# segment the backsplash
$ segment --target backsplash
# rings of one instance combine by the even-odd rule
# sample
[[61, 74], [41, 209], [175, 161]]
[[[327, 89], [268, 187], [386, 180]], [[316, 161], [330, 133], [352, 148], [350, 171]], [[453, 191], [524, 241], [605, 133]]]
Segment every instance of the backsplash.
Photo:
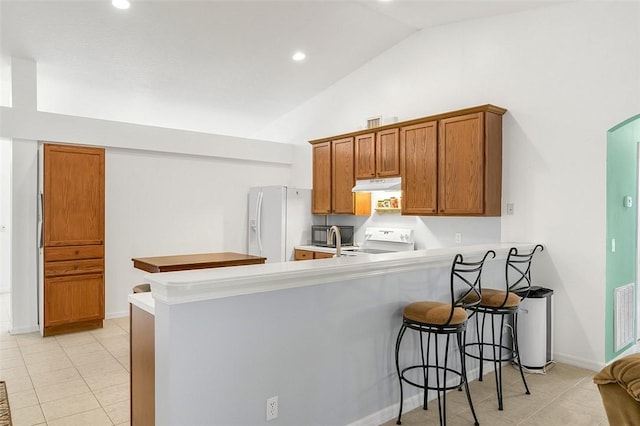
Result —
[[[330, 215], [326, 217], [326, 224], [334, 225], [350, 225], [355, 227], [355, 235], [354, 240], [357, 244], [363, 241], [366, 227], [385, 227], [408, 228], [414, 230], [416, 249], [448, 247], [458, 245], [468, 245], [501, 242], [501, 217], [458, 217], [436, 216], [402, 216], [401, 214], [375, 210], [379, 201], [397, 199], [400, 206], [402, 202], [400, 191], [381, 191], [372, 193], [372, 216]], [[456, 242], [456, 234], [460, 235], [460, 243]], [[324, 215], [317, 217], [324, 219]]]

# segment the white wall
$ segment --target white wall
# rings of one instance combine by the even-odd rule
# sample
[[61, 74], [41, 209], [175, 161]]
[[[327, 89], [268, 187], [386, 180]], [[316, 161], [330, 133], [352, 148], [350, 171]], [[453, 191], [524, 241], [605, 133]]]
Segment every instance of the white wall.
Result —
[[4, 139], [0, 139], [0, 293], [6, 292], [10, 291], [11, 249], [11, 166], [11, 141]]
[[145, 272], [133, 268], [131, 258], [177, 254], [228, 251], [247, 252], [247, 199], [249, 186], [289, 184], [290, 167], [277, 164], [226, 160], [214, 158], [144, 152], [111, 148], [106, 151], [106, 316], [128, 315], [127, 294], [131, 292], [132, 286], [144, 281]]
[[[542, 241], [547, 249], [536, 269], [536, 283], [555, 289], [555, 349], [556, 359], [597, 369], [604, 361], [605, 221], [606, 130], [640, 111], [640, 57], [637, 47], [640, 40], [640, 4], [636, 2], [575, 2], [518, 13], [439, 27], [421, 32], [381, 55], [274, 124], [258, 136], [307, 145], [306, 140], [354, 130], [364, 125], [366, 117], [380, 115], [384, 117], [397, 116], [402, 120], [488, 103], [508, 108], [504, 120], [503, 177], [503, 201], [515, 203], [515, 214], [502, 217], [502, 241]], [[310, 179], [309, 175], [301, 174], [298, 179]]]
[[[128, 315], [127, 294], [131, 292], [132, 286], [143, 281], [145, 273], [133, 268], [131, 258], [185, 253], [223, 251], [246, 251], [247, 194], [250, 186], [290, 184], [290, 169], [288, 165], [119, 149], [106, 148], [106, 184], [105, 239], [106, 243], [105, 268], [105, 311], [107, 317]], [[14, 318], [12, 333], [37, 330], [37, 269], [38, 251], [36, 245], [37, 203], [37, 141], [13, 140], [13, 226], [12, 299]]]
[[290, 145], [271, 142], [140, 125], [41, 112], [36, 110], [36, 65], [34, 61], [15, 59], [12, 64], [14, 79], [12, 83], [13, 107], [0, 107], [0, 137], [12, 140], [11, 174], [12, 234], [12, 290], [13, 334], [38, 330], [38, 257], [37, 240], [38, 140], [106, 147], [106, 260], [105, 311], [107, 318], [128, 313], [127, 296], [133, 285], [141, 281], [143, 273], [132, 269], [131, 257], [182, 253], [196, 251], [245, 251], [247, 198], [248, 187], [269, 184], [290, 184], [291, 163], [295, 150]]
[[12, 140], [12, 163], [11, 167], [12, 179], [12, 203], [11, 222], [12, 226], [11, 267], [11, 294], [13, 321], [11, 330], [13, 333], [30, 332], [38, 330], [38, 287], [37, 272], [38, 258], [37, 235], [37, 192], [38, 180], [37, 145], [34, 141], [18, 140]]

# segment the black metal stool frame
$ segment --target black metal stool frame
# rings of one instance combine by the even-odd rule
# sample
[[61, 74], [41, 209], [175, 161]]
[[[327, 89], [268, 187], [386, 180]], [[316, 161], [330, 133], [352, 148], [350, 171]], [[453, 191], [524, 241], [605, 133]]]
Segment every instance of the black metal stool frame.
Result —
[[[403, 322], [396, 341], [395, 352], [396, 368], [400, 385], [400, 406], [397, 422], [400, 426], [403, 406], [403, 381], [424, 390], [423, 409], [427, 409], [428, 390], [435, 390], [437, 394], [440, 425], [446, 425], [446, 391], [454, 389], [462, 390], [464, 385], [467, 399], [474, 419], [475, 426], [479, 425], [469, 390], [466, 372], [466, 363], [464, 355], [464, 343], [466, 331], [467, 319], [458, 324], [450, 324], [454, 314], [454, 309], [458, 307], [467, 309], [480, 303], [480, 281], [482, 269], [485, 261], [489, 255], [495, 256], [495, 252], [489, 249], [480, 261], [474, 262], [465, 262], [461, 254], [456, 254], [451, 268], [450, 281], [450, 312], [447, 321], [443, 324], [433, 324], [412, 320], [403, 316]], [[401, 370], [399, 363], [399, 354], [401, 343], [407, 329], [418, 331], [420, 339], [421, 364], [410, 366]], [[455, 334], [460, 358], [460, 371], [448, 367], [450, 340], [452, 334]], [[417, 383], [407, 378], [404, 374], [415, 369], [423, 369], [423, 383]], [[444, 355], [444, 366], [440, 365], [438, 339], [438, 335], [446, 335], [446, 339]], [[429, 355], [432, 335], [435, 335], [435, 364], [429, 364]], [[459, 377], [459, 383], [453, 386], [447, 386], [447, 372]], [[435, 386], [429, 384], [429, 369], [435, 370], [436, 378]], [[455, 295], [455, 288], [457, 283], [467, 287], [457, 298]], [[424, 350], [423, 333], [427, 333], [427, 343], [426, 360]], [[443, 378], [440, 384], [440, 371]]]
[[[529, 396], [530, 392], [520, 360], [517, 327], [519, 304], [511, 307], [505, 306], [510, 292], [516, 294], [523, 300], [528, 296], [531, 285], [531, 261], [538, 248], [544, 251], [543, 245], [538, 244], [528, 253], [519, 253], [517, 248], [513, 247], [509, 250], [505, 266], [505, 298], [499, 306], [482, 306], [482, 301], [477, 305], [470, 308], [475, 316], [476, 334], [476, 343], [464, 343], [464, 352], [466, 356], [479, 360], [479, 381], [483, 381], [483, 364], [485, 360], [494, 363], [496, 390], [498, 401], [498, 409], [503, 411], [502, 367], [502, 363], [512, 361], [517, 363], [525, 389], [525, 393]], [[512, 343], [509, 347], [503, 341], [505, 321], [512, 317], [511, 330]], [[491, 315], [491, 342], [484, 342], [485, 319], [487, 315]], [[499, 339], [496, 344], [496, 317], [500, 317]], [[491, 349], [490, 357], [485, 356], [485, 346]], [[478, 354], [470, 352], [469, 348], [477, 347]], [[479, 315], [482, 315], [482, 323], [479, 322]]]

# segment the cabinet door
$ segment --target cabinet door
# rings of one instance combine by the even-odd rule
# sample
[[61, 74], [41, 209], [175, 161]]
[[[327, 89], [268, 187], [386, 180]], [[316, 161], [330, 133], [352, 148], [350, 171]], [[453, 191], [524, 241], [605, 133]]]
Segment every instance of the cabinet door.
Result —
[[451, 215], [476, 215], [484, 213], [484, 113], [476, 113], [444, 119], [440, 121], [439, 130], [439, 171], [438, 175], [439, 183], [439, 189], [438, 206], [440, 214]]
[[312, 260], [314, 257], [314, 253], [313, 251], [297, 249], [295, 251], [294, 257], [296, 261], [303, 260]]
[[355, 183], [354, 174], [354, 139], [352, 137], [343, 139], [332, 141], [332, 157], [333, 165], [332, 188], [332, 198], [333, 212], [337, 214], [354, 214], [354, 196], [352, 190]]
[[368, 134], [356, 136], [354, 144], [355, 152], [355, 179], [368, 179], [376, 177], [376, 159], [375, 150], [376, 142], [374, 133], [370, 133]]
[[402, 214], [409, 215], [430, 215], [437, 214], [437, 122], [431, 121], [401, 128], [400, 133], [401, 157], [401, 166], [403, 195], [402, 204]]
[[44, 246], [56, 246], [102, 244], [104, 240], [104, 149], [44, 144]]
[[376, 136], [376, 173], [378, 177], [385, 177], [400, 176], [399, 143], [399, 129], [395, 128], [378, 132]]
[[313, 190], [312, 213], [317, 214], [329, 214], [331, 211], [331, 195], [332, 191], [331, 178], [331, 142], [327, 142], [313, 145], [312, 149], [313, 173]]
[[45, 299], [44, 323], [46, 327], [54, 326], [79, 321], [99, 319], [104, 318], [104, 278], [102, 274], [93, 274], [89, 275], [66, 276], [51, 278], [46, 278], [44, 283]]
[[335, 255], [331, 253], [321, 252], [314, 252], [314, 259], [320, 259], [333, 258], [334, 256]]

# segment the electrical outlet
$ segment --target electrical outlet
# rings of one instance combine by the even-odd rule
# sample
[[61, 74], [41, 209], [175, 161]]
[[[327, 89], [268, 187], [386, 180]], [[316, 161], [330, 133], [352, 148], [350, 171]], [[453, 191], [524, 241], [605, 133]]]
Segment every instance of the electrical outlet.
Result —
[[266, 420], [269, 421], [277, 418], [278, 416], [278, 398], [279, 397], [275, 396], [266, 400]]
[[514, 204], [512, 203], [507, 203], [506, 206], [506, 214], [509, 215], [513, 215], [514, 213]]
[[456, 232], [455, 235], [455, 243], [460, 244], [462, 241], [462, 236], [460, 232]]

